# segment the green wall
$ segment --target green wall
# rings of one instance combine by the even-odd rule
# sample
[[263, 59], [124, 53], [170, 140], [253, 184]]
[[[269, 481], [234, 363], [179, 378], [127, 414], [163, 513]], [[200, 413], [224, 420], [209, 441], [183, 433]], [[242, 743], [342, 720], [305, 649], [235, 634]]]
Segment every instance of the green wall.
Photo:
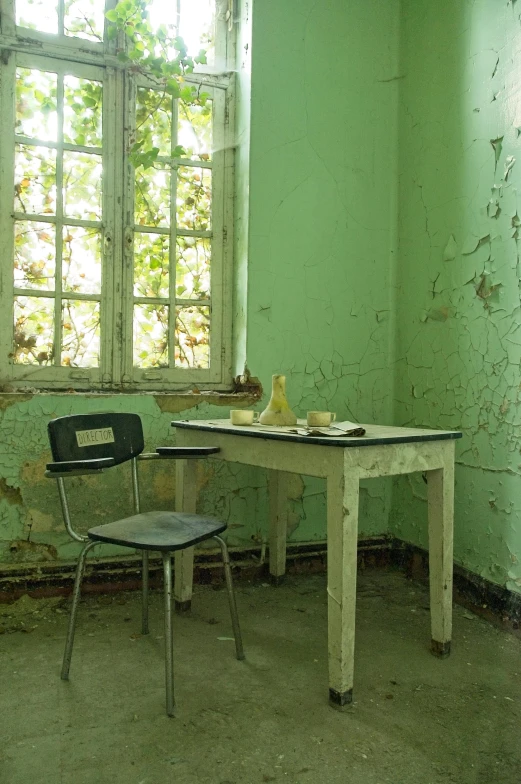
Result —
[[[521, 331], [519, 240], [521, 208], [517, 203], [521, 125], [518, 65], [521, 60], [521, 4], [505, 0], [394, 0], [254, 0], [241, 0], [243, 23], [238, 47], [236, 268], [234, 297], [236, 373], [247, 368], [264, 383], [266, 404], [272, 373], [286, 373], [289, 401], [299, 415], [312, 408], [328, 408], [357, 421], [462, 429], [465, 437], [457, 444], [455, 561], [514, 591], [521, 591], [520, 391]], [[54, 485], [42, 476], [47, 457], [46, 422], [53, 416], [88, 410], [128, 410], [142, 415], [148, 447], [173, 442], [172, 417], [225, 417], [232, 401], [214, 398], [203, 404], [186, 396], [39, 395], [0, 395], [0, 560], [8, 563], [71, 557], [76, 551], [62, 532]], [[266, 476], [260, 470], [214, 463], [201, 477], [201, 508], [228, 518], [230, 543], [243, 546], [266, 537]], [[414, 543], [426, 544], [425, 487], [420, 477], [365, 484], [361, 497], [361, 535], [391, 532]], [[296, 477], [292, 488], [290, 538], [301, 543], [325, 538], [324, 486], [316, 480]], [[87, 480], [75, 480], [79, 497], [75, 510], [84, 523], [100, 521], [106, 509], [123, 514], [121, 482], [106, 475], [106, 491], [97, 494]], [[145, 466], [144, 506], [171, 506], [175, 496], [171, 464]]]
[[[392, 420], [392, 362], [393, 323], [391, 305], [396, 219], [398, 56], [398, 3], [387, 0], [283, 0], [255, 0], [253, 14], [248, 278], [247, 289], [246, 361], [252, 373], [261, 379], [268, 393], [272, 373], [286, 374], [288, 398], [297, 415], [316, 408], [335, 410], [339, 416], [367, 423]], [[299, 524], [292, 539], [307, 540], [325, 537], [325, 509], [322, 483], [305, 478], [302, 506], [293, 525]], [[360, 533], [381, 533], [387, 529], [391, 484], [373, 481], [362, 489]]]
[[[47, 436], [47, 422], [52, 418], [71, 414], [105, 411], [125, 411], [140, 414], [146, 437], [146, 450], [153, 451], [157, 445], [173, 444], [175, 438], [170, 423], [175, 418], [209, 418], [226, 416], [232, 403], [226, 396], [216, 405], [205, 403], [196, 405], [196, 399], [187, 400], [186, 396], [118, 395], [4, 395], [0, 399], [0, 562], [21, 563], [70, 559], [78, 553], [79, 548], [64, 531], [55, 481], [44, 478], [45, 464], [51, 459]], [[222, 516], [230, 521], [229, 539], [232, 544], [244, 543], [250, 540], [253, 520], [262, 519], [266, 501], [266, 481], [244, 466], [222, 467], [218, 463], [207, 466], [201, 465], [198, 478], [201, 495], [201, 511]], [[98, 477], [80, 477], [69, 480], [72, 520], [80, 530], [131, 513], [132, 492], [129, 465], [123, 465]], [[142, 510], [172, 508], [175, 498], [175, 465], [170, 460], [140, 464]], [[108, 556], [123, 551], [119, 548], [104, 547], [102, 555]]]
[[[298, 414], [317, 407], [335, 409], [339, 416], [365, 421], [389, 421], [392, 414], [392, 369], [389, 359], [392, 342], [391, 275], [396, 223], [397, 101], [398, 6], [396, 2], [328, 0], [319, 4], [306, 0], [256, 0], [252, 19], [250, 2], [242, 2], [243, 24], [238, 48], [236, 285], [234, 298], [236, 367], [239, 373], [246, 364], [266, 387], [262, 407], [267, 403], [272, 373], [286, 373], [289, 399]], [[63, 533], [54, 483], [42, 477], [49, 455], [45, 425], [50, 418], [76, 412], [125, 409], [142, 415], [148, 448], [173, 441], [170, 423], [173, 416], [186, 418], [225, 417], [231, 404], [229, 400], [200, 405], [190, 398], [144, 395], [44, 395], [2, 396], [0, 401], [0, 559], [9, 563], [72, 557], [78, 549]], [[229, 519], [229, 542], [242, 546], [266, 537], [266, 474], [249, 468], [213, 463], [210, 474], [201, 474], [202, 508]], [[324, 486], [316, 480], [296, 477], [292, 489], [290, 536], [294, 542], [325, 538]], [[105, 489], [99, 493], [91, 479], [73, 479], [78, 500], [72, 511], [84, 525], [101, 522], [105, 512], [126, 515], [121, 487], [131, 490], [122, 468], [116, 478], [104, 475]], [[361, 534], [387, 531], [391, 485], [375, 482], [363, 489]], [[173, 465], [162, 463], [145, 465], [143, 508], [171, 506], [174, 496]]]
[[[396, 293], [397, 335], [396, 394], [396, 424], [462, 429], [464, 436], [457, 448], [455, 532], [455, 559], [459, 564], [514, 591], [521, 591], [521, 435], [520, 388], [521, 338], [519, 216], [521, 106], [519, 96], [521, 52], [520, 3], [495, 0], [475, 0], [455, 3], [450, 0], [404, 0], [402, 5], [399, 155], [399, 258]], [[395, 483], [391, 530], [404, 539], [425, 545], [425, 487], [420, 477]]]

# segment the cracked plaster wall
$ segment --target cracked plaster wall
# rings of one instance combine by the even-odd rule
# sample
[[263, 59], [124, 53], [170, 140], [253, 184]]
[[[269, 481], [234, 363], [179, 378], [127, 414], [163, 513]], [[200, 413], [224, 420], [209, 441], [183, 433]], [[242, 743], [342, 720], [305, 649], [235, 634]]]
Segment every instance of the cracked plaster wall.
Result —
[[[374, 423], [391, 420], [392, 367], [389, 361], [393, 336], [390, 289], [396, 220], [398, 2], [391, 1], [301, 0], [255, 0], [240, 0], [244, 25], [240, 36], [237, 194], [240, 200], [235, 241], [238, 261], [234, 302], [236, 363], [239, 372], [245, 360], [266, 388], [261, 408], [268, 402], [271, 373], [285, 372], [290, 403], [299, 415], [316, 408], [336, 409], [338, 416]], [[71, 413], [105, 410], [132, 411], [143, 417], [147, 448], [174, 441], [169, 422], [174, 417], [209, 418], [226, 416], [231, 405], [189, 404], [174, 397], [143, 395], [99, 396], [43, 395], [0, 398], [0, 562], [22, 562], [72, 558], [78, 549], [63, 532], [55, 484], [42, 476], [49, 453], [45, 426], [50, 418]], [[214, 464], [201, 478], [201, 509], [229, 519], [228, 541], [238, 546], [265, 539], [267, 528], [266, 474], [246, 466]], [[291, 487], [290, 540], [301, 542], [325, 539], [324, 486], [317, 480], [295, 477]], [[123, 465], [119, 474], [105, 473], [101, 493], [85, 478], [72, 480], [79, 496], [71, 511], [82, 524], [98, 523], [106, 512], [125, 515], [122, 488], [131, 490]], [[391, 485], [373, 481], [362, 490], [360, 532], [365, 535], [387, 531]], [[143, 464], [143, 508], [171, 507], [174, 495], [172, 466]], [[246, 100], [251, 72], [251, 107]], [[118, 551], [105, 547], [105, 556]], [[249, 179], [244, 176], [249, 159]]]
[[[248, 252], [246, 343], [244, 349], [248, 365], [269, 394], [272, 373], [286, 374], [288, 400], [298, 416], [311, 409], [336, 410], [338, 417], [365, 422], [389, 422], [392, 418], [392, 364], [393, 322], [391, 308], [391, 286], [396, 223], [396, 197], [399, 3], [387, 0], [254, 0], [252, 41], [249, 229]], [[304, 477], [304, 496], [294, 503], [295, 528], [292, 540], [325, 539], [324, 486], [319, 481]], [[360, 534], [375, 534], [387, 531], [391, 483], [373, 480], [362, 488]]]
[[[70, 540], [64, 531], [55, 481], [44, 478], [45, 464], [51, 459], [47, 436], [47, 422], [54, 417], [98, 411], [125, 411], [139, 414], [144, 425], [146, 448], [152, 450], [158, 445], [174, 443], [175, 435], [170, 425], [172, 418], [208, 418], [225, 416], [233, 401], [225, 397], [221, 405], [198, 403], [195, 398], [189, 403], [179, 397], [143, 395], [41, 395], [32, 396], [0, 395], [0, 563], [22, 563], [74, 558], [79, 550], [78, 545]], [[200, 510], [209, 514], [224, 514], [230, 522], [229, 541], [233, 544], [250, 543], [256, 519], [265, 519], [267, 506], [266, 478], [243, 466], [226, 467], [216, 464], [201, 464], [199, 474]], [[99, 477], [80, 477], [69, 480], [72, 519], [80, 530], [115, 517], [129, 515], [132, 495], [128, 465], [123, 465]], [[175, 500], [174, 463], [163, 461], [140, 464], [140, 481], [143, 509], [171, 509]], [[100, 554], [106, 556], [126, 552], [120, 548], [104, 546]]]
[[[521, 111], [520, 94], [521, 56], [521, 2], [503, 0], [475, 0], [455, 3], [450, 0], [405, 0], [402, 4], [399, 155], [399, 257], [396, 294], [397, 329], [396, 404], [395, 423], [462, 430], [463, 438], [457, 445], [455, 528], [455, 560], [476, 573], [521, 593], [521, 420], [520, 397], [521, 332], [519, 232], [521, 209], [518, 192], [521, 184]], [[395, 482], [391, 530], [400, 537], [426, 546], [425, 484], [418, 477]]]

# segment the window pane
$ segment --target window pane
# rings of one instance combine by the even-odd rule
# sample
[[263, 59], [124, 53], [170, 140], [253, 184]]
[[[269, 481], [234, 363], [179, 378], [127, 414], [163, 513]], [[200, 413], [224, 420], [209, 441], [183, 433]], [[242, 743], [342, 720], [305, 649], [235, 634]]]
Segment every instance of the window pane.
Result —
[[57, 73], [24, 68], [16, 68], [16, 110], [15, 133], [45, 141], [57, 141]]
[[169, 297], [169, 249], [170, 241], [168, 236], [140, 233], [135, 235], [134, 248], [134, 292], [135, 296], [154, 297]]
[[45, 298], [17, 297], [14, 303], [14, 361], [18, 364], [33, 364], [46, 365], [51, 363], [53, 355], [54, 300]]
[[175, 366], [190, 368], [209, 368], [209, 342], [210, 308], [200, 306], [176, 307], [175, 350]]
[[71, 144], [83, 146], [101, 147], [102, 143], [102, 86], [100, 82], [75, 77], [67, 74], [64, 78], [64, 125], [63, 129], [64, 141]]
[[96, 294], [101, 292], [101, 233], [93, 229], [69, 226], [64, 226], [63, 233], [62, 280], [62, 289], [66, 292], [76, 292], [86, 294]]
[[205, 231], [210, 229], [211, 219], [211, 181], [212, 175], [211, 170], [193, 167], [179, 166], [178, 171], [176, 203], [177, 211], [177, 227], [183, 229]]
[[54, 290], [55, 261], [55, 228], [52, 224], [24, 221], [15, 223], [14, 286], [20, 288], [28, 288], [46, 290]]
[[139, 169], [136, 176], [135, 195], [135, 224], [153, 227], [162, 226], [169, 226], [170, 222], [170, 170], [150, 168], [144, 171]]
[[136, 131], [140, 140], [144, 140], [146, 150], [150, 147], [159, 147], [159, 155], [170, 155], [171, 149], [172, 103], [171, 97], [155, 90], [143, 88], [138, 88], [137, 95], [136, 118]]
[[176, 297], [182, 299], [199, 299], [208, 298], [210, 294], [210, 270], [211, 248], [210, 240], [206, 238], [184, 237], [177, 237], [176, 292]]
[[[201, 48], [207, 50], [208, 63], [213, 63], [213, 45], [215, 34], [215, 0], [180, 0], [176, 3], [165, 0], [150, 0], [148, 7], [151, 24], [156, 29], [162, 24], [172, 25], [176, 28], [178, 33], [184, 40], [190, 55], [195, 56]], [[176, 5], [179, 9], [178, 16]]]
[[168, 323], [169, 307], [154, 305], [134, 305], [134, 334], [133, 351], [134, 365], [141, 368], [168, 367]]
[[104, 12], [105, 0], [65, 0], [64, 5], [64, 31], [67, 36], [72, 36], [99, 42], [103, 41], [104, 17]]
[[207, 101], [205, 106], [191, 105], [179, 100], [178, 105], [178, 143], [186, 150], [186, 157], [197, 158], [204, 160], [210, 159], [212, 151], [212, 101]]
[[100, 307], [98, 302], [78, 301], [65, 300], [62, 304], [62, 340], [61, 365], [77, 367], [99, 367], [100, 335], [100, 318], [99, 311]]
[[16, 24], [24, 27], [38, 30], [42, 32], [58, 34], [58, 0], [16, 0]]
[[67, 216], [85, 220], [101, 220], [101, 213], [102, 191], [101, 185], [102, 175], [102, 160], [100, 155], [76, 152], [64, 151], [63, 156], [63, 174], [64, 212]]
[[36, 147], [25, 145], [16, 145], [15, 152], [15, 211], [27, 213], [55, 214], [56, 210], [56, 151], [45, 147]]

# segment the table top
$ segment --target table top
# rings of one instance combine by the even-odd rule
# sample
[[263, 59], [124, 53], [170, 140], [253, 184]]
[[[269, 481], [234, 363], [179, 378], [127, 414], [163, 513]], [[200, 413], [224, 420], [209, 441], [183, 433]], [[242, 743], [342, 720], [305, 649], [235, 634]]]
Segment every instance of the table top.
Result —
[[[457, 439], [462, 437], [462, 433], [458, 431], [444, 431], [376, 425], [361, 425], [366, 431], [365, 436], [320, 436], [304, 435], [288, 432], [287, 428], [275, 428], [256, 423], [250, 426], [242, 426], [232, 425], [229, 419], [212, 419], [210, 420], [177, 420], [171, 422], [172, 427], [196, 430], [270, 440], [294, 442], [345, 448], [406, 443], [434, 441]], [[296, 427], [306, 428], [306, 420], [298, 420]]]

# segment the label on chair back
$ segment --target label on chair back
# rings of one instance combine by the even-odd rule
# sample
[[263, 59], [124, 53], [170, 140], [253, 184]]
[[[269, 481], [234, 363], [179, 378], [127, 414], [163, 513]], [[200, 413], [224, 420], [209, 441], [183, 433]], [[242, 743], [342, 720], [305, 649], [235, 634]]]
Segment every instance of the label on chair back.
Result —
[[108, 427], [109, 428], [104, 428], [80, 431], [76, 431], [77, 446], [82, 447], [101, 444], [114, 443], [115, 440], [112, 428]]

